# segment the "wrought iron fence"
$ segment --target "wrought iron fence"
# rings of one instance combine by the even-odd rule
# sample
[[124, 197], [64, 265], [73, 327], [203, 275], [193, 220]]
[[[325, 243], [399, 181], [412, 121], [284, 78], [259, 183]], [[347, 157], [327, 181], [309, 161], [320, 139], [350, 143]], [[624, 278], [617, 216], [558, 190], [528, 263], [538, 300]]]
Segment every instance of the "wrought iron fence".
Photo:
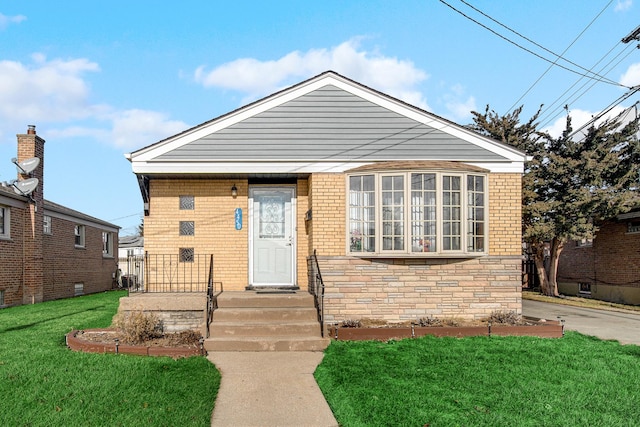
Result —
[[211, 254], [203, 255], [194, 254], [185, 260], [178, 254], [151, 254], [147, 253], [143, 256], [134, 256], [119, 260], [122, 273], [122, 287], [127, 288], [131, 292], [203, 292], [207, 292], [212, 266], [212, 258]]

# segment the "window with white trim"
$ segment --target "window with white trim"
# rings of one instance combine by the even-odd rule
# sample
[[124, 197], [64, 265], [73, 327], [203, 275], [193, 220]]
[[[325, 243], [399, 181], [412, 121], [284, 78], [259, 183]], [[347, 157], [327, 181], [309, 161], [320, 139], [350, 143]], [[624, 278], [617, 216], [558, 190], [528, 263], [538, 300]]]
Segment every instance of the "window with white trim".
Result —
[[388, 254], [423, 255], [479, 255], [487, 252], [487, 175], [467, 172], [425, 171], [381, 172], [348, 175], [349, 216], [348, 221], [348, 249], [351, 254], [383, 255]]
[[109, 232], [104, 232], [103, 230], [102, 234], [103, 248], [103, 256], [109, 257], [113, 256], [114, 251], [113, 248], [113, 233]]
[[46, 234], [52, 234], [52, 221], [51, 216], [45, 215], [43, 217], [43, 232]]
[[5, 206], [0, 206], [0, 238], [4, 238], [6, 239], [10, 238], [10, 209]]
[[84, 247], [85, 245], [85, 226], [83, 225], [75, 225], [74, 229], [75, 239], [75, 246], [78, 247]]

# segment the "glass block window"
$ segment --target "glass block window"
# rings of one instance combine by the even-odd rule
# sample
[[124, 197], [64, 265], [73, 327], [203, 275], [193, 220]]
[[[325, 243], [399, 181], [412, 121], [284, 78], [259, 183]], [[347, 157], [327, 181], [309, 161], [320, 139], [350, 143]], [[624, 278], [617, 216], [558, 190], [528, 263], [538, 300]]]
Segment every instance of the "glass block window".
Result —
[[179, 250], [179, 254], [180, 262], [194, 262], [194, 248], [180, 248]]
[[194, 196], [184, 195], [180, 196], [179, 197], [179, 209], [182, 210], [194, 210], [195, 208], [195, 200]]
[[179, 234], [182, 236], [193, 236], [195, 233], [195, 228], [194, 221], [180, 221], [179, 226]]

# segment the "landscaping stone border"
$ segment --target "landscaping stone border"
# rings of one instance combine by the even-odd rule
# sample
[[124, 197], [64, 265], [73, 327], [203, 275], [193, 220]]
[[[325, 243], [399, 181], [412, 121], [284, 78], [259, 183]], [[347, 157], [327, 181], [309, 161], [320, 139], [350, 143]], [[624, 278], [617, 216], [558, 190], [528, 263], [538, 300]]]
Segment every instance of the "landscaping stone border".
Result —
[[[67, 347], [74, 351], [99, 353], [133, 354], [151, 356], [166, 356], [174, 358], [197, 356], [205, 356], [208, 354], [202, 345], [200, 348], [188, 347], [168, 347], [120, 344], [115, 342], [107, 344], [83, 340], [77, 337], [78, 333], [83, 332], [78, 330], [73, 330], [65, 336]], [[91, 331], [108, 331], [108, 329], [91, 329]]]
[[438, 327], [422, 327], [413, 325], [405, 327], [364, 327], [356, 328], [333, 326], [329, 326], [330, 337], [335, 340], [375, 340], [386, 341], [394, 339], [416, 338], [427, 335], [432, 335], [438, 337], [445, 337], [492, 336], [534, 336], [544, 338], [560, 338], [564, 336], [564, 322], [527, 318], [528, 321], [536, 323], [532, 325], [520, 326], [496, 325], [452, 327], [448, 326]]

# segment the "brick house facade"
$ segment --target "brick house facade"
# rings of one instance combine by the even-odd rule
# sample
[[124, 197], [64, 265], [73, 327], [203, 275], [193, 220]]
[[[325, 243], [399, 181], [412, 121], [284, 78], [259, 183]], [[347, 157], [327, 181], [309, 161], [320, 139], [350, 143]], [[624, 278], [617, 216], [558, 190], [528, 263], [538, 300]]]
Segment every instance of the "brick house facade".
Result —
[[[139, 180], [145, 208], [145, 251], [149, 254], [211, 254], [214, 258], [214, 279], [228, 291], [310, 287], [310, 265], [316, 254], [325, 286], [325, 322], [371, 317], [393, 321], [432, 317], [482, 318], [499, 309], [521, 313], [521, 179], [525, 154], [332, 72], [327, 72], [247, 106], [127, 155]], [[147, 276], [150, 291], [155, 283]], [[179, 256], [179, 263], [192, 262]]]
[[567, 295], [578, 295], [618, 303], [640, 305], [640, 209], [637, 208], [628, 213], [620, 215], [616, 218], [603, 223], [592, 241], [577, 242], [573, 241], [566, 244], [561, 254], [558, 269], [558, 286], [561, 293]]
[[[38, 179], [38, 185], [34, 191], [26, 196], [14, 191], [11, 181], [0, 189], [0, 308], [17, 305], [34, 303], [107, 290], [112, 288], [112, 276], [117, 268], [117, 247], [119, 227], [44, 199], [44, 140], [35, 134], [35, 126], [30, 126], [27, 134], [18, 134], [18, 163], [31, 158], [40, 158], [39, 166], [29, 175]], [[27, 179], [28, 175], [18, 174], [18, 180]]]

